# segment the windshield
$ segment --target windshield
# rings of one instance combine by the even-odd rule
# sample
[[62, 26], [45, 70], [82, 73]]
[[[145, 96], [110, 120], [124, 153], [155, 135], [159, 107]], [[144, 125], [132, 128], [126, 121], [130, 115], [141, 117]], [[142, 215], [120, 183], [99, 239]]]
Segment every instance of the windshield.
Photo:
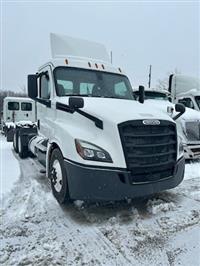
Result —
[[122, 75], [110, 73], [99, 71], [82, 69], [74, 68], [63, 67], [59, 67], [54, 70], [55, 76], [56, 90], [58, 96], [67, 96], [76, 95], [92, 97], [118, 98], [123, 99], [128, 99], [133, 100], [134, 98], [132, 93], [132, 89], [129, 81], [127, 77]]
[[[168, 96], [164, 93], [152, 91], [145, 91], [145, 99], [149, 99], [162, 100], [168, 100]], [[139, 93], [140, 92], [136, 91], [134, 93], [136, 96], [137, 99], [139, 95]]]
[[199, 109], [200, 111], [200, 96], [196, 96], [195, 99]]

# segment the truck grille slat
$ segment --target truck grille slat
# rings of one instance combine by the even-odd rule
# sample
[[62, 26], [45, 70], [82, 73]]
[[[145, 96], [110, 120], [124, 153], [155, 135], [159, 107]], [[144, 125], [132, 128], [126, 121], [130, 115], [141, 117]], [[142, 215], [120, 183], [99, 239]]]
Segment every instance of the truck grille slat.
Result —
[[156, 144], [155, 143], [149, 144], [140, 144], [126, 143], [125, 146], [128, 147], [137, 147], [141, 148], [140, 147], [144, 148], [149, 147], [155, 147], [155, 146], [157, 147], [169, 145], [176, 144], [176, 141], [170, 141], [172, 142], [168, 142]]
[[130, 183], [144, 182], [148, 182], [157, 181], [172, 176], [173, 174], [177, 156], [177, 143], [176, 126], [173, 122], [161, 120], [159, 125], [144, 125], [142, 120], [138, 120], [134, 121], [130, 121], [123, 123], [119, 125], [119, 131], [122, 143], [127, 166], [128, 170], [131, 172]]
[[128, 158], [132, 159], [130, 158], [148, 158], [160, 156], [166, 156], [164, 155], [174, 154], [175, 152], [176, 151], [172, 150], [171, 151], [163, 153], [149, 154], [141, 154], [143, 155], [137, 154], [130, 154], [129, 153]]

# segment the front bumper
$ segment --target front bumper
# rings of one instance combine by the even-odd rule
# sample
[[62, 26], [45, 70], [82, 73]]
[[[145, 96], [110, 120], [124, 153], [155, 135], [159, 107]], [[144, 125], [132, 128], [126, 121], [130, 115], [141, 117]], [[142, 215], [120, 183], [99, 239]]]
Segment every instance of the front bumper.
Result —
[[188, 144], [184, 146], [184, 155], [185, 159], [200, 159], [200, 144]]
[[165, 190], [170, 189], [175, 187], [182, 181], [184, 176], [185, 162], [183, 156], [176, 164], [173, 176], [168, 178], [157, 181], [152, 183], [132, 184], [130, 183], [129, 179], [130, 172], [125, 170], [121, 170], [105, 168], [89, 167], [83, 166], [67, 160], [64, 160], [64, 163], [67, 175], [69, 190], [69, 192], [71, 199], [88, 200], [100, 201], [105, 200], [105, 201], [110, 200], [122, 200], [128, 198], [135, 198], [152, 194]]
[[157, 181], [156, 182], [139, 184], [131, 184], [129, 180], [130, 171], [105, 168], [92, 167], [88, 167], [71, 162], [67, 160], [64, 160], [64, 165], [66, 170], [68, 182], [70, 198], [75, 200], [86, 200], [99, 201], [106, 200], [104, 201], [115, 200], [122, 200], [128, 198], [135, 198], [153, 194], [158, 192], [176, 187], [183, 180], [185, 167], [185, 159], [182, 157], [177, 163], [174, 171], [174, 175], [168, 178]]

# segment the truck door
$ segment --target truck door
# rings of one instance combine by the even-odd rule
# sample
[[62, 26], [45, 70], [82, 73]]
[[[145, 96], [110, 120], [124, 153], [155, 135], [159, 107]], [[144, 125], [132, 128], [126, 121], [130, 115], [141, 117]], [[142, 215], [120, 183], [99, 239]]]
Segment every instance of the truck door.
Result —
[[52, 83], [53, 85], [52, 77], [49, 65], [43, 69], [39, 76], [38, 84], [39, 86], [39, 98], [37, 104], [37, 110], [38, 128], [41, 135], [48, 139], [51, 137], [54, 131], [53, 123], [54, 119], [54, 108], [52, 108], [53, 105], [52, 100], [53, 96]]

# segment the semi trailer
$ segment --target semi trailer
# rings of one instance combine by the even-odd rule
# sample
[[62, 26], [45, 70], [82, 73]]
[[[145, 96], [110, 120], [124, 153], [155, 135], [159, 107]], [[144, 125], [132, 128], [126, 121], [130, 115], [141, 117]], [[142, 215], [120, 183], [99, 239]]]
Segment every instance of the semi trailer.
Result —
[[119, 200], [144, 196], [176, 187], [182, 181], [184, 176], [185, 162], [183, 154], [183, 146], [177, 132], [176, 119], [184, 113], [184, 106], [179, 104], [175, 106], [176, 112], [172, 118], [166, 112], [146, 104], [143, 100], [143, 86], [140, 87], [139, 102], [134, 98], [130, 81], [122, 70], [113, 66], [110, 62], [108, 54], [104, 46], [100, 44], [79, 39], [51, 34], [52, 59], [38, 69], [37, 73], [28, 75], [28, 95], [36, 102], [37, 110], [37, 128], [19, 128], [16, 132], [18, 140], [18, 150], [21, 157], [24, 158], [30, 155], [34, 155], [45, 169], [46, 176], [50, 181], [53, 194], [60, 204], [74, 199], [99, 201], [104, 200]]
[[36, 116], [35, 103], [32, 99], [25, 97], [5, 97], [3, 101], [3, 113], [2, 126], [2, 130], [5, 135], [7, 139], [7, 141], [13, 141], [14, 129], [15, 127], [23, 125], [23, 127], [27, 125], [27, 124], [31, 125], [35, 123], [36, 121]]

